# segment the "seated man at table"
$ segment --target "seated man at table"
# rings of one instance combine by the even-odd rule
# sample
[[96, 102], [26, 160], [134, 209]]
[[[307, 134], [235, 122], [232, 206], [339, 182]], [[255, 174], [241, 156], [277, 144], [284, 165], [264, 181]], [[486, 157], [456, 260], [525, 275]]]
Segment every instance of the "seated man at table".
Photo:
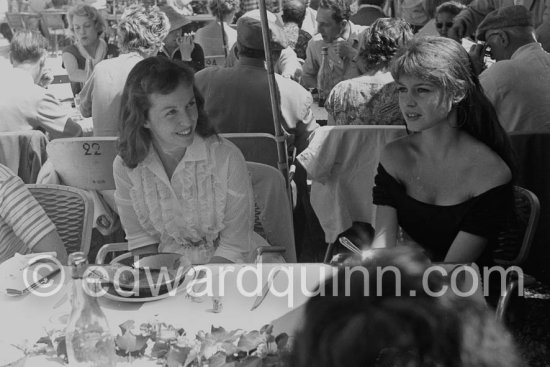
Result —
[[56, 230], [55, 226], [45, 213], [43, 209], [26, 187], [22, 180], [5, 166], [0, 163], [0, 263], [12, 257], [16, 253], [27, 254], [25, 253], [54, 252], [62, 263], [66, 263], [67, 255], [64, 245]]
[[[237, 24], [237, 45], [239, 56], [238, 64], [232, 68], [222, 68], [214, 67], [204, 69], [196, 74], [196, 86], [205, 99], [205, 110], [213, 125], [222, 133], [245, 133], [260, 132], [274, 134], [274, 128], [267, 74], [264, 66], [265, 58], [260, 19], [252, 17], [249, 13], [240, 18]], [[310, 134], [318, 125], [314, 120], [311, 110], [312, 98], [308, 91], [292, 80], [275, 74], [275, 78], [280, 95], [280, 108], [282, 115], [283, 130], [287, 133], [292, 133], [296, 136], [295, 145], [300, 152], [307, 146], [307, 139]], [[271, 46], [274, 62], [287, 45], [287, 39], [281, 24], [276, 23], [276, 17], [270, 13], [269, 20], [270, 35], [272, 39]]]
[[0, 71], [0, 132], [10, 132], [37, 129], [41, 130], [48, 134], [50, 138], [69, 137], [81, 136], [83, 132], [81, 126], [70, 118], [71, 111], [63, 107], [56, 97], [43, 88], [52, 81], [51, 73], [45, 66], [48, 42], [44, 37], [37, 32], [29, 31], [19, 31], [14, 36], [10, 45], [10, 60], [13, 67]]

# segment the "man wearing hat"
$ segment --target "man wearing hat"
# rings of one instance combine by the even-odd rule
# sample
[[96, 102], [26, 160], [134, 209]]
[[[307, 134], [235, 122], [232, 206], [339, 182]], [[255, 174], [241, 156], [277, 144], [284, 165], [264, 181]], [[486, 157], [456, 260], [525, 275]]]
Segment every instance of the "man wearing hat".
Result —
[[[274, 125], [267, 74], [265, 66], [265, 57], [259, 12], [244, 14], [237, 22], [237, 44], [238, 62], [233, 68], [221, 68], [215, 67], [207, 68], [197, 73], [195, 84], [205, 100], [205, 110], [213, 125], [222, 133], [243, 133], [260, 132], [274, 134]], [[309, 134], [318, 126], [313, 117], [311, 110], [312, 99], [310, 93], [293, 80], [275, 74], [280, 100], [280, 110], [283, 127], [286, 133], [295, 135], [295, 144], [299, 151], [306, 147]], [[276, 62], [282, 50], [287, 47], [287, 40], [282, 26], [276, 22], [273, 14], [269, 14], [269, 27], [273, 62]]]
[[532, 16], [524, 6], [517, 5], [499, 9], [492, 12], [480, 23], [477, 32], [477, 39], [483, 41], [486, 45], [475, 45], [470, 53], [475, 69], [480, 72], [485, 49], [490, 49], [491, 56], [497, 62], [479, 75], [481, 85], [495, 108], [500, 122], [506, 131], [531, 131], [550, 130], [550, 54], [545, 51], [535, 37]]
[[177, 60], [182, 61], [196, 71], [204, 69], [205, 63], [204, 51], [200, 45], [194, 42], [194, 33], [197, 28], [196, 23], [192, 22], [191, 16], [186, 16], [177, 11], [173, 6], [163, 6], [159, 9], [164, 12], [168, 18], [170, 23], [170, 30], [168, 35], [164, 40], [164, 45], [158, 54], [169, 58], [173, 60]]
[[546, 0], [473, 0], [468, 4], [467, 8], [461, 11], [453, 20], [453, 25], [449, 31], [449, 37], [458, 41], [463, 38], [474, 34], [478, 26], [485, 17], [492, 11], [515, 5], [522, 5], [531, 12], [533, 25], [536, 29], [536, 34], [537, 38], [545, 50], [550, 51], [550, 1]]

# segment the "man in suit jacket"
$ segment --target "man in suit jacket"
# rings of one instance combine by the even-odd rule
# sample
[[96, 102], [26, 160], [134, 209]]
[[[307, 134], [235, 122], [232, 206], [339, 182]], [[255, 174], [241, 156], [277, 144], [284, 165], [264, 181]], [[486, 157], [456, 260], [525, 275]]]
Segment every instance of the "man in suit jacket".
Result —
[[386, 16], [382, 8], [385, 0], [359, 0], [357, 5], [359, 5], [357, 13], [351, 16], [350, 21], [357, 25], [370, 26], [376, 19], [386, 17]]

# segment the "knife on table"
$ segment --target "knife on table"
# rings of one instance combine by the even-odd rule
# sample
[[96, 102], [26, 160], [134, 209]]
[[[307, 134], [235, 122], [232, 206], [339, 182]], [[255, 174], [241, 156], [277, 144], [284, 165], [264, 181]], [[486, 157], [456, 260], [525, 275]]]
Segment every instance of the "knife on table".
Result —
[[278, 270], [274, 272], [272, 277], [268, 278], [267, 282], [264, 285], [262, 289], [261, 295], [257, 297], [250, 311], [252, 311], [259, 307], [268, 294], [275, 278], [281, 270], [282, 269], [276, 269]]

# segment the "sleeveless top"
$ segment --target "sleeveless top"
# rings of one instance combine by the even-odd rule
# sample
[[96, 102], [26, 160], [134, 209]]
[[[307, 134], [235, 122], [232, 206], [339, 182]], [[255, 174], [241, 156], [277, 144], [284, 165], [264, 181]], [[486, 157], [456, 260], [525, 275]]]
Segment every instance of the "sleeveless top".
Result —
[[[78, 49], [75, 45], [69, 45], [63, 49], [63, 53], [68, 53], [72, 55], [76, 58], [78, 69], [84, 70], [86, 66], [86, 59], [81, 54]], [[107, 44], [107, 52], [105, 58], [107, 59], [119, 56], [119, 50], [115, 45], [111, 44]], [[71, 82], [71, 88], [74, 95], [78, 94], [82, 90], [84, 83], [78, 82]], [[62, 62], [62, 67], [65, 68], [64, 64]]]
[[404, 186], [388, 173], [383, 166], [379, 164], [373, 190], [373, 204], [391, 206], [397, 210], [398, 224], [412, 239], [423, 247], [432, 261], [443, 261], [450, 247], [458, 233], [462, 231], [488, 239], [488, 244], [477, 262], [480, 266], [492, 264], [491, 252], [495, 247], [498, 233], [507, 227], [514, 218], [514, 207], [513, 186], [511, 182], [492, 188], [483, 193], [458, 204], [444, 206], [425, 203], [417, 200], [408, 195]]

